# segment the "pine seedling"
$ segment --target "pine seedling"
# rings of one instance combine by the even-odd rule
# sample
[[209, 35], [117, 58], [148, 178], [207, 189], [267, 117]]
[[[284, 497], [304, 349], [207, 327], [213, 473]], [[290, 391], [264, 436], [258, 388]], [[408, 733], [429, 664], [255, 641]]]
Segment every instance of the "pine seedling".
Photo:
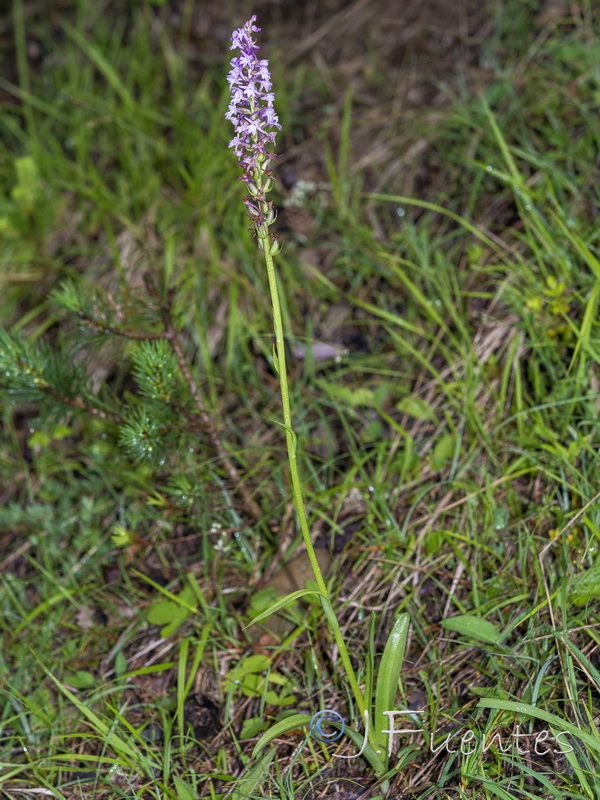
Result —
[[169, 343], [165, 339], [151, 341], [144, 341], [137, 345], [133, 354], [133, 375], [139, 387], [141, 394], [149, 400], [166, 404], [171, 403], [178, 387], [177, 376], [177, 359]]
[[[0, 329], [0, 384], [15, 401], [22, 402], [42, 403], [45, 413], [59, 413], [67, 406], [87, 409], [92, 394], [89, 382], [81, 369], [58, 342], [52, 349], [44, 343], [34, 344], [15, 334]], [[104, 412], [94, 408], [95, 413], [102, 416]]]
[[133, 373], [141, 398], [127, 394], [124, 402], [106, 392], [102, 401], [95, 396], [83, 365], [84, 358], [76, 359], [57, 343], [51, 348], [43, 344], [33, 344], [17, 336], [0, 330], [0, 385], [19, 400], [39, 403], [45, 412], [64, 414], [68, 408], [81, 410], [95, 417], [118, 425], [118, 441], [136, 461], [148, 461], [161, 466], [188, 453], [192, 440], [196, 451], [198, 440], [215, 454], [233, 489], [243, 503], [243, 511], [254, 523], [262, 517], [262, 512], [240, 475], [204, 403], [181, 341], [182, 333], [174, 327], [172, 316], [173, 291], [161, 296], [149, 275], [146, 279], [146, 296], [132, 289], [126, 294], [110, 294], [96, 287], [81, 287], [70, 280], [64, 282], [52, 295], [53, 302], [66, 312], [79, 320], [78, 350], [83, 336], [88, 342], [113, 337], [133, 343]]
[[43, 396], [47, 382], [44, 376], [44, 361], [40, 351], [18, 335], [11, 335], [4, 330], [0, 330], [0, 375], [3, 383], [11, 394], [18, 395], [20, 400], [35, 402], [40, 400]]
[[156, 412], [158, 408], [145, 404], [131, 410], [126, 416], [119, 435], [119, 441], [137, 461], [157, 462], [163, 459], [166, 450], [165, 443], [168, 428], [163, 419], [159, 421], [161, 414]]

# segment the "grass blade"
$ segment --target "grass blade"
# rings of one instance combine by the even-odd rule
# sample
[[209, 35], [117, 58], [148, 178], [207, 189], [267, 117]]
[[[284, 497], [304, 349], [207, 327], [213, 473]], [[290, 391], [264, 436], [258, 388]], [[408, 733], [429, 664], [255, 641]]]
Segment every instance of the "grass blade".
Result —
[[526, 703], [512, 701], [508, 701], [492, 698], [484, 698], [479, 701], [477, 708], [486, 708], [498, 710], [511, 711], [515, 713], [533, 717], [547, 722], [561, 731], [567, 732], [579, 739], [591, 749], [600, 753], [600, 734], [592, 735], [582, 730], [567, 720], [561, 718], [556, 715]]
[[[231, 795], [231, 800], [245, 800], [251, 797], [254, 791], [262, 784], [270, 764], [276, 752], [276, 748], [272, 748], [271, 750], [264, 754], [260, 760], [248, 770], [244, 777], [240, 779], [237, 786]], [[266, 796], [261, 793], [261, 797]]]

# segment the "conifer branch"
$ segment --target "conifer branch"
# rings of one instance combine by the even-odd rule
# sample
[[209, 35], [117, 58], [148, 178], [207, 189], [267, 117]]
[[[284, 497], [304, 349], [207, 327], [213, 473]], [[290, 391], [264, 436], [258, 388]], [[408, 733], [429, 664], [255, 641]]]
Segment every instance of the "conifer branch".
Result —
[[82, 321], [95, 329], [99, 332], [105, 334], [109, 334], [133, 340], [157, 340], [169, 338], [164, 332], [153, 333], [149, 332], [143, 332], [120, 328], [95, 319], [89, 316], [84, 311], [78, 311], [77, 314]]
[[172, 346], [178, 362], [179, 367], [196, 406], [199, 420], [220, 460], [232, 484], [246, 505], [246, 511], [250, 514], [254, 521], [258, 521], [262, 515], [260, 507], [254, 499], [245, 485], [237, 469], [226, 450], [217, 431], [212, 419], [206, 410], [201, 396], [195, 381], [191, 373], [188, 362], [180, 343], [177, 332], [173, 327], [168, 310], [165, 310], [165, 323], [166, 335]]
[[120, 417], [106, 412], [98, 408], [87, 403], [80, 398], [70, 398], [62, 394], [54, 387], [47, 383], [39, 388], [63, 404], [85, 411], [100, 419], [118, 424], [122, 421]]
[[[73, 368], [68, 359], [64, 358], [55, 349], [44, 346], [35, 346], [20, 336], [0, 329], [0, 373], [2, 377], [2, 384], [11, 392], [18, 394], [25, 400], [39, 402], [46, 394], [61, 404], [86, 411], [97, 418], [116, 423], [121, 421], [118, 416], [111, 414], [84, 400], [86, 380], [77, 368]], [[61, 391], [58, 386], [63, 386], [67, 391]]]
[[189, 364], [180, 342], [178, 332], [174, 327], [170, 313], [173, 295], [173, 291], [169, 291], [167, 303], [161, 298], [153, 282], [153, 276], [147, 273], [144, 277], [147, 290], [150, 295], [160, 306], [162, 313], [165, 331], [161, 336], [170, 342], [180, 370], [196, 407], [198, 420], [209, 439], [212, 446], [223, 466], [233, 487], [245, 505], [245, 509], [255, 522], [263, 516], [261, 508], [250, 493], [222, 442], [216, 427], [210, 415], [206, 410], [201, 394], [191, 372]]

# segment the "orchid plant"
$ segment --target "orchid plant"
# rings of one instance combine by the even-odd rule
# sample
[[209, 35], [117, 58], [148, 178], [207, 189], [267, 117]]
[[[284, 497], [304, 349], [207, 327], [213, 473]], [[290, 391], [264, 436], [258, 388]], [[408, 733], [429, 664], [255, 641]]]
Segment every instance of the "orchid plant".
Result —
[[[271, 298], [275, 341], [275, 363], [279, 377], [285, 435], [294, 503], [302, 535], [318, 589], [318, 593], [340, 654], [346, 675], [362, 719], [366, 708], [365, 700], [359, 686], [338, 621], [333, 611], [329, 592], [321, 571], [310, 536], [297, 460], [297, 440], [293, 429], [287, 373], [284, 334], [276, 274], [273, 257], [280, 251], [280, 240], [268, 230], [277, 216], [267, 195], [274, 181], [269, 165], [276, 158], [271, 149], [275, 143], [276, 129], [282, 129], [273, 106], [274, 98], [268, 60], [258, 58], [259, 48], [252, 35], [261, 30], [255, 24], [256, 16], [252, 16], [243, 26], [232, 33], [231, 49], [239, 49], [242, 54], [232, 59], [228, 81], [231, 92], [231, 100], [226, 117], [234, 124], [235, 134], [229, 145], [233, 149], [243, 173], [241, 177], [247, 188], [245, 202], [252, 225], [252, 230], [264, 255]], [[253, 621], [258, 621], [281, 607], [281, 601]], [[285, 599], [291, 602], [307, 592], [300, 591]]]
[[[267, 196], [275, 180], [268, 166], [276, 157], [272, 150], [280, 124], [273, 105], [274, 99], [268, 61], [257, 57], [259, 48], [252, 35], [260, 30], [255, 24], [256, 16], [252, 16], [244, 25], [232, 33], [231, 49], [239, 49], [241, 54], [232, 59], [228, 81], [231, 92], [231, 100], [226, 116], [234, 125], [235, 135], [230, 144], [242, 170], [241, 179], [247, 186], [246, 206], [259, 247], [264, 256], [271, 299], [275, 345], [274, 359], [279, 378], [285, 435], [294, 504], [301, 532], [317, 586], [317, 592], [306, 589], [295, 592], [281, 599], [253, 620], [254, 624], [304, 595], [317, 593], [339, 652], [361, 721], [366, 725], [364, 737], [349, 728], [347, 734], [357, 742], [362, 742], [361, 753], [370, 763], [378, 779], [386, 775], [391, 751], [385, 752], [386, 714], [394, 701], [406, 644], [409, 615], [401, 613], [392, 629], [382, 656], [375, 691], [375, 730], [369, 729], [369, 709], [372, 684], [369, 678], [365, 695], [360, 689], [332, 603], [330, 594], [319, 565], [310, 535], [297, 459], [297, 440], [293, 427], [287, 373], [284, 332], [274, 258], [281, 248], [279, 238], [269, 230], [277, 215]], [[320, 741], [333, 741], [337, 738], [325, 735], [319, 726], [322, 722], [339, 725], [340, 715], [329, 709], [324, 709], [312, 718], [304, 714], [296, 714], [278, 722], [260, 738], [254, 749], [255, 757], [279, 735], [303, 724], [310, 724], [310, 732]]]

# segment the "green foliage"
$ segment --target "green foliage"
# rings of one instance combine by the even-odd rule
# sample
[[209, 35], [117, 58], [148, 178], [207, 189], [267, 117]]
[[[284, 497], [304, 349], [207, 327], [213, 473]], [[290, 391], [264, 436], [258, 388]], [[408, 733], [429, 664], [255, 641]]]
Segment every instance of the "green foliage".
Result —
[[196, 596], [192, 586], [185, 586], [175, 599], [162, 598], [154, 602], [148, 611], [148, 619], [152, 624], [164, 626], [161, 629], [161, 636], [165, 638], [169, 636], [177, 630], [190, 616], [195, 610], [195, 604]]
[[56, 305], [71, 313], [80, 314], [87, 316], [91, 316], [94, 301], [95, 297], [85, 290], [84, 286], [80, 284], [76, 284], [74, 280], [66, 280], [61, 283], [59, 287], [52, 292], [51, 298]]
[[39, 401], [43, 396], [43, 390], [49, 386], [48, 382], [44, 376], [47, 364], [44, 360], [44, 355], [40, 349], [18, 335], [11, 335], [7, 331], [0, 329], [0, 383], [9, 393], [19, 395], [20, 399], [34, 401]]
[[[409, 624], [409, 615], [404, 613], [399, 615], [395, 622], [389, 635], [380, 661], [378, 666], [373, 719], [373, 741], [385, 755], [389, 738], [382, 731], [392, 728], [392, 721], [385, 715], [385, 711], [393, 711], [396, 706], [395, 702], [405, 654]], [[387, 767], [388, 757], [383, 755], [382, 760]]]
[[157, 401], [167, 404], [171, 402], [173, 394], [178, 388], [176, 380], [177, 359], [170, 345], [165, 339], [154, 341], [144, 341], [136, 346], [132, 358], [134, 367], [133, 374], [138, 384], [141, 394], [150, 400]]
[[66, 409], [74, 404], [78, 404], [84, 407], [92, 394], [90, 384], [82, 368], [74, 358], [74, 342], [65, 347], [59, 339], [52, 347], [46, 342], [34, 343], [17, 334], [12, 334], [0, 328], [0, 386], [14, 401], [39, 403], [46, 414], [63, 415]]
[[502, 639], [502, 635], [495, 625], [487, 620], [471, 615], [458, 615], [458, 616], [445, 619], [442, 626], [447, 630], [454, 631], [461, 635], [479, 642], [490, 644], [498, 644]]
[[576, 576], [571, 586], [568, 593], [570, 601], [574, 603], [578, 606], [584, 606], [589, 604], [600, 597], [600, 562], [591, 567], [591, 568]]
[[30, 154], [14, 160], [14, 182], [8, 196], [0, 196], [0, 274], [4, 274], [9, 280], [38, 280], [41, 276], [40, 268], [46, 266], [48, 259], [45, 252], [44, 241], [49, 234], [49, 228], [55, 215], [54, 210], [45, 192], [38, 163]]
[[145, 460], [164, 463], [165, 450], [164, 445], [167, 434], [167, 427], [157, 414], [156, 405], [145, 404], [125, 411], [123, 417], [124, 421], [119, 433], [119, 441], [136, 460]]

